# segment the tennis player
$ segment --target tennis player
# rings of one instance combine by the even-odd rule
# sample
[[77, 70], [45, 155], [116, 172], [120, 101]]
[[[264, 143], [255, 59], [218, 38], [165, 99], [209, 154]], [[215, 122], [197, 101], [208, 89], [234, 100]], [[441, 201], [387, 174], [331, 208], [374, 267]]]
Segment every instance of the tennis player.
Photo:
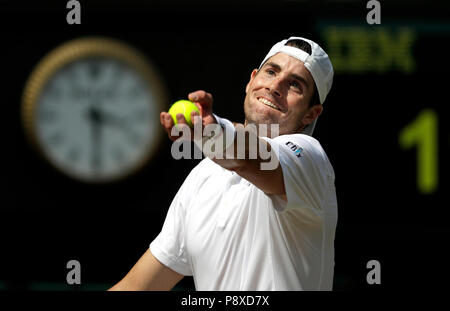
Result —
[[[213, 96], [203, 91], [192, 92], [188, 97], [200, 107], [200, 115], [195, 112], [190, 116], [203, 125], [218, 124], [226, 135], [203, 136], [203, 147], [209, 140], [222, 141], [224, 160], [209, 153], [189, 174], [172, 201], [160, 233], [150, 244], [149, 248], [130, 271], [112, 290], [170, 290], [185, 276], [193, 276], [196, 290], [332, 290], [334, 269], [334, 241], [337, 222], [337, 202], [334, 183], [334, 171], [326, 154], [318, 141], [311, 136], [332, 84], [333, 68], [328, 56], [318, 44], [303, 37], [291, 37], [274, 45], [257, 69], [253, 70], [246, 88], [246, 95], [244, 103], [245, 124], [239, 125], [214, 115], [212, 109]], [[269, 161], [258, 152], [256, 159], [249, 156], [251, 136], [245, 143], [245, 158], [237, 158], [235, 151], [241, 142], [235, 137], [249, 125], [275, 125], [279, 125], [279, 135], [274, 136], [272, 132], [264, 138], [258, 130], [247, 132], [257, 140], [259, 148], [268, 148], [279, 164], [269, 169], [263, 169], [263, 164]], [[161, 112], [161, 123], [171, 139], [176, 139], [172, 131], [174, 124], [170, 114]], [[186, 123], [184, 118], [180, 113], [177, 117], [179, 123]]]

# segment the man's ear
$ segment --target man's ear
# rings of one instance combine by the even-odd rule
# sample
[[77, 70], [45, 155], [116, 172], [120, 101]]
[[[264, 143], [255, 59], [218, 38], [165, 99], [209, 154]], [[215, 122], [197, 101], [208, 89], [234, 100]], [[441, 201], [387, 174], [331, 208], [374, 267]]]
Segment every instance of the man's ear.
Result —
[[247, 83], [246, 88], [246, 93], [248, 92], [249, 86], [256, 74], [257, 74], [258, 70], [259, 69], [254, 69], [251, 74], [250, 81]]
[[305, 114], [302, 119], [302, 123], [306, 125], [309, 124], [310, 124], [321, 114], [323, 110], [323, 106], [321, 105], [314, 105], [313, 107], [309, 108], [307, 112]]

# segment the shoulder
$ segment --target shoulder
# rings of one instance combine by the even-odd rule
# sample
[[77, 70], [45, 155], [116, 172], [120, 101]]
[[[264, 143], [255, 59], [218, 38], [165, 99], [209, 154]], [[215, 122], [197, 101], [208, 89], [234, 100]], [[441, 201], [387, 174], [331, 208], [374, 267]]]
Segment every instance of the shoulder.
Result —
[[223, 171], [224, 169], [220, 166], [207, 157], [202, 160], [192, 169], [187, 178], [188, 179], [203, 179], [207, 178], [212, 175], [215, 175]]
[[307, 151], [309, 155], [317, 157], [323, 157], [325, 154], [325, 152], [318, 140], [308, 135], [300, 134], [289, 134], [285, 135], [282, 135], [274, 138], [273, 140], [279, 144], [291, 150], [299, 157], [301, 157], [303, 152]]
[[326, 169], [328, 175], [334, 175], [333, 169], [324, 149], [320, 143], [317, 139], [311, 136], [303, 134], [288, 134], [286, 135], [281, 135], [273, 139], [285, 153], [287, 153], [291, 159], [295, 160], [300, 163], [308, 159], [311, 165], [316, 165], [322, 168]]

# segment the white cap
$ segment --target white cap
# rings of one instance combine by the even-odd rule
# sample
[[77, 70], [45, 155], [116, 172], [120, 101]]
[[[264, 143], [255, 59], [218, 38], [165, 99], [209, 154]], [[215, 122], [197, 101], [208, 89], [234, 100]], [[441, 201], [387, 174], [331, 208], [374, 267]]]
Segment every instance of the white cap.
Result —
[[[301, 37], [291, 37], [275, 44], [271, 49], [262, 62], [259, 68], [261, 68], [268, 59], [276, 54], [281, 52], [293, 57], [303, 62], [305, 66], [311, 74], [314, 80], [319, 95], [320, 103], [323, 104], [331, 88], [334, 74], [331, 62], [328, 56], [322, 48], [316, 43], [308, 39]], [[311, 54], [308, 53], [298, 48], [290, 46], [286, 46], [286, 43], [292, 40], [301, 40], [305, 41], [311, 45]], [[312, 135], [317, 119], [304, 130], [303, 134]]]

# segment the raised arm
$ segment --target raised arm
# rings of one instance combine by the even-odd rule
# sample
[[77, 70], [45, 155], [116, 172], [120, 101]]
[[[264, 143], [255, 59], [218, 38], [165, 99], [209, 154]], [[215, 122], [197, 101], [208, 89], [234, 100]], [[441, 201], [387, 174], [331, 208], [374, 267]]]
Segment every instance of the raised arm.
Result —
[[111, 288], [108, 291], [142, 291], [159, 290], [157, 291], [171, 290], [184, 276], [172, 270], [161, 263], [153, 256], [149, 248], [123, 279]]
[[[250, 182], [263, 191], [268, 194], [273, 194], [282, 195], [285, 199], [285, 190], [282, 170], [280, 165], [276, 165], [271, 169], [265, 170], [260, 168], [262, 163], [274, 160], [275, 154], [271, 151], [271, 147], [267, 141], [257, 136], [256, 132], [246, 131], [247, 139], [245, 139], [245, 158], [240, 160], [237, 156], [238, 146], [238, 141], [236, 138], [233, 143], [235, 152], [232, 156], [224, 154], [224, 159], [211, 158], [214, 162], [227, 169], [235, 172]], [[197, 91], [189, 94], [189, 99], [194, 102], [199, 107], [202, 125], [205, 126], [209, 124], [218, 123], [212, 112], [212, 95], [203, 91]], [[171, 141], [178, 138], [171, 135], [171, 131], [174, 124], [171, 116], [167, 112], [162, 112], [160, 116], [161, 123], [167, 132]], [[257, 141], [258, 150], [256, 159], [250, 159], [249, 154], [250, 148], [248, 143], [252, 141]], [[261, 148], [271, 153], [270, 159], [263, 159], [260, 152]], [[241, 124], [236, 124], [236, 132], [243, 131], [245, 127]], [[179, 123], [186, 123], [183, 115], [179, 114], [177, 119]], [[198, 114], [194, 111], [191, 116], [192, 121]]]

